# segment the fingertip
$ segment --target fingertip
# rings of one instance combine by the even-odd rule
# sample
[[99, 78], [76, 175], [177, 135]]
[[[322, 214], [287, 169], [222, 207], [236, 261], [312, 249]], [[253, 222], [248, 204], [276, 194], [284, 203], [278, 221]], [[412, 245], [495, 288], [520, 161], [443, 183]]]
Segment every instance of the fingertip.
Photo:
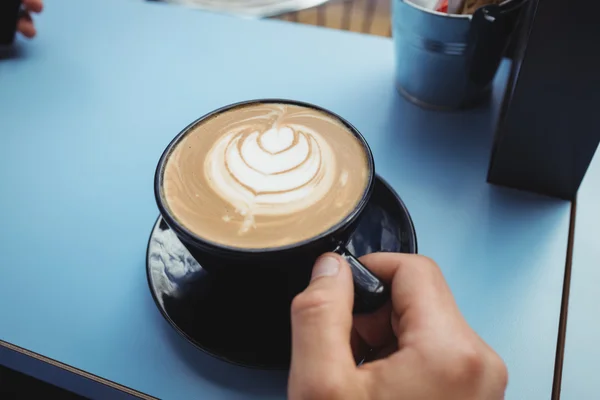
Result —
[[26, 10], [31, 11], [29, 12], [39, 13], [43, 11], [43, 2], [40, 0], [23, 0], [23, 6], [24, 6]]
[[315, 264], [320, 260], [323, 258], [330, 257], [328, 258], [333, 258], [339, 261], [342, 265], [346, 263], [345, 259], [339, 254], [334, 252], [327, 252], [318, 257], [320, 258], [318, 258], [315, 263]]
[[335, 276], [344, 281], [351, 280], [352, 273], [346, 260], [339, 254], [332, 252], [328, 252], [320, 256], [315, 262], [311, 278], [311, 281], [324, 276]]
[[28, 38], [33, 38], [36, 34], [36, 30], [32, 21], [25, 18], [21, 18], [18, 23], [17, 26], [17, 31], [21, 33], [24, 36]]
[[316, 261], [313, 267], [311, 279], [313, 281], [320, 278], [325, 277], [332, 277], [336, 276], [339, 272], [341, 265], [340, 259], [332, 253], [328, 253], [319, 257]]

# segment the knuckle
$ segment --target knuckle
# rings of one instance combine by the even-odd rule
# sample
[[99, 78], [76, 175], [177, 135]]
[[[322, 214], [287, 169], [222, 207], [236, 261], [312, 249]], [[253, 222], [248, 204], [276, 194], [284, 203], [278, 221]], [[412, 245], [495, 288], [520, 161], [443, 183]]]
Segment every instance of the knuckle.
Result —
[[420, 274], [441, 274], [441, 270], [436, 262], [432, 259], [426, 256], [418, 254], [413, 254], [415, 255], [411, 255], [410, 262], [405, 261], [398, 264], [398, 270], [410, 270], [416, 272]]
[[418, 255], [419, 264], [423, 267], [427, 267], [435, 272], [437, 272], [441, 273], [441, 270], [438, 265], [433, 259], [423, 255]]
[[508, 385], [508, 370], [506, 365], [500, 356], [493, 352], [491, 359], [491, 365], [490, 367], [498, 380], [498, 384], [504, 388]]
[[458, 376], [468, 381], [478, 381], [483, 375], [486, 366], [485, 365], [484, 358], [478, 350], [472, 349], [467, 349], [461, 353], [459, 357], [458, 368], [459, 373]]
[[437, 263], [432, 259], [423, 255], [414, 255], [414, 257], [410, 263], [399, 264], [397, 271], [401, 274], [407, 274], [413, 276], [419, 276], [430, 282], [440, 282], [443, 278], [443, 274], [441, 269]]
[[508, 370], [503, 360], [492, 350], [484, 346], [472, 342], [470, 343], [464, 343], [452, 349], [451, 354], [446, 353], [445, 362], [438, 365], [437, 375], [441, 382], [444, 382], [444, 386], [459, 393], [463, 393], [467, 397], [473, 395], [483, 383], [489, 385], [499, 392], [504, 391], [508, 383]]
[[417, 259], [422, 263], [427, 264], [433, 265], [437, 265], [437, 263], [431, 258], [427, 256], [420, 254], [416, 254]]
[[472, 346], [465, 346], [456, 350], [448, 362], [449, 365], [444, 366], [443, 373], [445, 379], [450, 386], [455, 387], [474, 387], [484, 378], [485, 368], [485, 358], [482, 353]]

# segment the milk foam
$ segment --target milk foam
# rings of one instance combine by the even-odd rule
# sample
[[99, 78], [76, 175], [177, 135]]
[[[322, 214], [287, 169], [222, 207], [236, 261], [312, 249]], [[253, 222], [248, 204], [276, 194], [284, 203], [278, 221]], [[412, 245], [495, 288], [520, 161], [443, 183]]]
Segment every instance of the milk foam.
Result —
[[234, 206], [236, 211], [245, 217], [239, 233], [244, 233], [254, 227], [254, 217], [261, 215], [278, 216], [292, 214], [308, 208], [323, 198], [332, 188], [336, 173], [335, 157], [329, 145], [322, 135], [307, 126], [293, 124], [280, 126], [276, 121], [264, 131], [256, 130], [251, 119], [246, 123], [237, 124], [233, 130], [217, 140], [207, 155], [204, 169], [205, 175], [213, 190], [222, 198]]
[[300, 242], [327, 231], [353, 211], [365, 193], [371, 171], [367, 153], [361, 143], [347, 126], [332, 115], [309, 107], [275, 102], [258, 102], [223, 111], [203, 120], [191, 129], [172, 150], [165, 167], [163, 178], [163, 197], [174, 217], [195, 235], [213, 242], [238, 248], [274, 248]]

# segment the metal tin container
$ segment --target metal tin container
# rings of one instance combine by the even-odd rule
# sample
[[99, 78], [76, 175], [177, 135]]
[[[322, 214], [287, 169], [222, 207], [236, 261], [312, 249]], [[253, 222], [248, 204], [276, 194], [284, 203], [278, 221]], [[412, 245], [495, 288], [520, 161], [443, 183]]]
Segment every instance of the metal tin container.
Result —
[[396, 81], [398, 89], [409, 100], [421, 106], [444, 110], [451, 110], [471, 107], [487, 99], [491, 89], [491, 83], [510, 39], [522, 7], [527, 0], [507, 1], [508, 6], [491, 5], [480, 8], [472, 15], [452, 15], [429, 10], [404, 0], [392, 0], [392, 26], [396, 58]]

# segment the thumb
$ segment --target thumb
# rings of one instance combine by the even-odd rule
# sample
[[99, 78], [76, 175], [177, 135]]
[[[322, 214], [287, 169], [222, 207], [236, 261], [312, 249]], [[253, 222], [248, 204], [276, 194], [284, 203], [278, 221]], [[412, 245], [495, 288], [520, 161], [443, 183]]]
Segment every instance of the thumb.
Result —
[[350, 345], [350, 338], [352, 325], [353, 285], [351, 271], [346, 262], [338, 254], [328, 253], [318, 259], [314, 267], [311, 282], [305, 291], [299, 294], [292, 303], [292, 361], [290, 374], [289, 391], [296, 394], [303, 393], [309, 398], [314, 398], [322, 390], [329, 392], [331, 385], [341, 381], [345, 381], [349, 374], [356, 370], [356, 366]]

